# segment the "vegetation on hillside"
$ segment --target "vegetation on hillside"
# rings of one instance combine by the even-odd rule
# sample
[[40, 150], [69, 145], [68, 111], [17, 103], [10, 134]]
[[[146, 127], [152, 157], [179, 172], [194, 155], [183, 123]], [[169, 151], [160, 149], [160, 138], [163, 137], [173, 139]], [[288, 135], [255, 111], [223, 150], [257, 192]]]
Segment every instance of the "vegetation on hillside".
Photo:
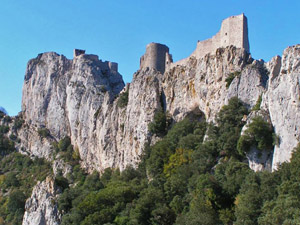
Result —
[[16, 152], [14, 146], [14, 142], [6, 137], [2, 134], [0, 134], [0, 224], [21, 224], [24, 212], [25, 202], [28, 197], [30, 197], [33, 186], [39, 181], [44, 180], [51, 172], [50, 168], [50, 164], [41, 159], [37, 159], [33, 160], [26, 156]]
[[229, 88], [230, 84], [231, 84], [235, 77], [240, 77], [241, 73], [241, 71], [236, 71], [234, 72], [229, 74], [228, 76], [225, 80], [226, 84], [226, 88]]
[[[253, 172], [249, 167], [245, 155], [249, 146], [253, 145], [261, 149], [272, 149], [272, 128], [261, 118], [255, 118], [241, 138], [240, 134], [242, 128], [245, 124], [242, 119], [249, 112], [237, 98], [232, 98], [228, 105], [223, 107], [216, 117], [217, 125], [209, 124], [195, 117], [189, 117], [175, 124], [170, 129], [166, 124], [166, 115], [159, 114], [152, 124], [152, 132], [160, 135], [162, 139], [152, 146], [145, 145], [145, 152], [137, 169], [130, 167], [121, 172], [116, 169], [106, 169], [101, 176], [96, 172], [88, 175], [81, 170], [78, 162], [79, 158], [71, 144], [70, 138], [66, 137], [57, 143], [52, 144], [63, 159], [73, 166], [73, 172], [65, 178], [60, 175], [56, 176], [56, 184], [60, 186], [63, 191], [58, 200], [59, 209], [62, 214], [62, 225], [110, 224], [121, 225], [175, 224], [180, 225], [213, 225], [217, 224], [240, 225], [297, 224], [300, 220], [300, 196], [299, 192], [300, 158], [300, 146], [295, 149], [290, 163], [283, 163], [276, 172]], [[22, 214], [24, 210], [24, 203], [36, 181], [45, 177], [50, 171], [49, 165], [41, 160], [32, 160], [15, 152], [8, 143], [1, 151], [0, 170], [0, 185], [1, 189], [0, 200], [0, 223], [11, 224], [20, 224]]]
[[[238, 99], [234, 98], [221, 110], [216, 119], [218, 126], [187, 118], [177, 123], [167, 132], [163, 138], [154, 145], [145, 147], [145, 153], [137, 169], [130, 167], [122, 172], [108, 168], [101, 177], [96, 173], [81, 177], [75, 186], [71, 185], [64, 191], [59, 200], [59, 207], [63, 215], [63, 224], [115, 224], [119, 225], [152, 224], [186, 224], [190, 225], [199, 224], [293, 224], [300, 218], [298, 212], [300, 208], [297, 200], [300, 196], [294, 188], [290, 190], [288, 184], [297, 187], [299, 167], [300, 148], [293, 154], [292, 162], [283, 164], [278, 171], [273, 173], [265, 172], [256, 173], [249, 169], [245, 159], [244, 152], [238, 151], [238, 143], [243, 125], [242, 117], [249, 112]], [[160, 114], [151, 126], [164, 129], [164, 116]], [[272, 130], [264, 129], [264, 123], [259, 120], [254, 127], [262, 125], [262, 137], [272, 135]], [[264, 146], [269, 147], [268, 143]]]
[[121, 93], [118, 99], [117, 106], [121, 108], [123, 108], [127, 106], [128, 102], [129, 90], [125, 90], [127, 91]]
[[258, 116], [253, 118], [251, 122], [247, 127], [247, 128], [244, 133], [239, 139], [238, 143], [237, 148], [240, 154], [243, 154], [243, 152], [247, 152], [249, 151], [251, 146], [252, 146], [261, 151], [264, 150], [270, 151], [274, 148], [273, 144], [275, 140], [272, 138], [276, 136], [273, 130], [273, 127], [261, 117], [259, 116]]

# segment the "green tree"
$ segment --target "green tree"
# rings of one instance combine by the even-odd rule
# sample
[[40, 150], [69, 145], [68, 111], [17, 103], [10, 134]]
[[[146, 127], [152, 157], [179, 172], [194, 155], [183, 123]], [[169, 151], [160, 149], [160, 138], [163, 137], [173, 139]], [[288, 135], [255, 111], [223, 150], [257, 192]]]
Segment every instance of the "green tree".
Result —
[[228, 105], [223, 106], [219, 113], [217, 115], [216, 119], [218, 126], [218, 148], [220, 149], [222, 154], [229, 156], [233, 156], [238, 157], [237, 148], [237, 143], [239, 139], [241, 130], [245, 123], [242, 119], [246, 115], [248, 114], [248, 110], [243, 104], [237, 97], [232, 97], [229, 101]]
[[161, 136], [165, 135], [167, 131], [167, 126], [168, 126], [167, 122], [167, 117], [164, 111], [161, 110], [156, 113], [155, 113], [153, 122], [149, 123], [148, 130], [153, 134], [157, 134], [155, 135]]
[[259, 176], [253, 173], [252, 173], [247, 176], [245, 181], [242, 186], [241, 190], [235, 201], [236, 207], [235, 213], [236, 219], [235, 224], [238, 225], [253, 225], [257, 224], [257, 221], [261, 213], [261, 209], [263, 201], [261, 197], [260, 192]]
[[255, 146], [258, 150], [272, 150], [273, 148], [273, 129], [271, 125], [262, 118], [262, 117], [258, 116], [258, 117], [253, 118], [251, 123], [248, 126], [243, 135], [239, 138], [237, 147], [240, 154], [244, 154], [244, 152], [248, 152], [249, 151], [251, 146]]
[[66, 151], [69, 146], [71, 145], [71, 141], [70, 137], [67, 136], [65, 137], [58, 142], [58, 147], [60, 151]]
[[152, 211], [154, 211], [157, 207], [159, 205], [164, 202], [164, 198], [162, 190], [158, 188], [152, 187], [151, 186], [146, 189], [143, 190], [140, 194], [140, 198], [137, 199], [134, 203], [133, 209], [131, 210], [130, 215], [130, 223], [128, 224], [137, 225], [145, 225], [150, 224], [150, 223], [152, 216]]
[[128, 102], [129, 90], [126, 91], [120, 94], [119, 98], [117, 103], [118, 107], [123, 108], [127, 106]]

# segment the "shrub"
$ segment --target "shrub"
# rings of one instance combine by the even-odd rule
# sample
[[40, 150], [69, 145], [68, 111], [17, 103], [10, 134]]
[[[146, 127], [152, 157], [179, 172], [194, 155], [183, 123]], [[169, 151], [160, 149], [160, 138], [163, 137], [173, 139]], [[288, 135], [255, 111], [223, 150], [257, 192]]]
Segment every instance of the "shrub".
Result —
[[0, 134], [4, 134], [8, 132], [9, 131], [9, 127], [4, 125], [0, 126]]
[[1, 108], [0, 111], [0, 119], [2, 119], [6, 114], [5, 113], [1, 111]]
[[13, 134], [12, 133], [9, 137], [11, 140], [16, 141], [17, 140], [17, 136]]
[[243, 104], [237, 97], [232, 97], [229, 101], [228, 105], [223, 106], [217, 116], [216, 120], [219, 125], [216, 130], [218, 137], [212, 139], [217, 140], [219, 149], [223, 151], [226, 155], [231, 156], [238, 156], [237, 149], [237, 143], [239, 139], [241, 130], [245, 123], [242, 120], [243, 116], [248, 114], [248, 110]]
[[16, 212], [18, 209], [22, 209], [24, 211], [26, 197], [25, 196], [21, 191], [13, 191], [10, 195], [9, 200], [7, 205], [7, 209], [12, 213]]
[[260, 95], [255, 105], [254, 107], [253, 105], [252, 111], [257, 111], [261, 108], [260, 107], [262, 100], [262, 95]]
[[16, 130], [17, 130], [22, 127], [23, 123], [25, 122], [22, 118], [18, 116], [19, 117], [16, 117], [14, 122], [13, 129]]
[[166, 177], [167, 177], [171, 176], [175, 171], [176, 173], [177, 168], [184, 164], [186, 164], [191, 163], [192, 159], [191, 158], [192, 150], [187, 150], [179, 148], [179, 149], [175, 150], [177, 151], [169, 157], [169, 162], [166, 164], [164, 164], [164, 170], [163, 170]]
[[60, 151], [66, 151], [69, 146], [70, 144], [71, 146], [71, 141], [70, 137], [66, 136], [65, 138], [61, 139], [58, 143], [58, 147]]
[[258, 150], [271, 150], [273, 147], [273, 129], [268, 122], [264, 121], [263, 117], [258, 116], [258, 117], [253, 118], [252, 122], [249, 124], [247, 129], [244, 133], [240, 138], [237, 145], [238, 151], [242, 154], [249, 151], [251, 146], [255, 146]]
[[241, 72], [239, 71], [235, 71], [237, 72], [230, 73], [226, 79], [225, 80], [226, 84], [226, 88], [230, 88], [229, 87], [235, 77], [240, 77]]
[[55, 180], [55, 184], [59, 187], [63, 189], [61, 190], [63, 190], [69, 187], [68, 180], [61, 175], [56, 175]]
[[80, 155], [78, 147], [75, 147], [75, 148], [72, 154], [72, 158], [76, 161], [79, 161], [80, 159]]
[[128, 103], [128, 98], [129, 92], [128, 90], [120, 94], [120, 96], [118, 100], [117, 105], [118, 107], [122, 108], [126, 107]]
[[104, 93], [107, 92], [107, 89], [105, 85], [101, 85], [100, 87], [100, 91]]
[[6, 175], [3, 183], [3, 187], [5, 188], [14, 187], [18, 187], [20, 185], [19, 181], [16, 176], [16, 173], [12, 172], [11, 172]]
[[50, 136], [50, 131], [46, 128], [40, 128], [39, 130], [38, 128], [38, 133], [41, 138], [46, 138]]
[[10, 123], [12, 120], [10, 116], [6, 115], [3, 120], [5, 123]]
[[165, 134], [167, 130], [167, 118], [165, 113], [161, 110], [155, 114], [153, 122], [149, 123], [148, 127], [149, 131], [153, 134], [159, 135], [160, 136]]
[[12, 141], [0, 134], [0, 155], [2, 155], [2, 156], [11, 152], [15, 150], [14, 143], [13, 141]]

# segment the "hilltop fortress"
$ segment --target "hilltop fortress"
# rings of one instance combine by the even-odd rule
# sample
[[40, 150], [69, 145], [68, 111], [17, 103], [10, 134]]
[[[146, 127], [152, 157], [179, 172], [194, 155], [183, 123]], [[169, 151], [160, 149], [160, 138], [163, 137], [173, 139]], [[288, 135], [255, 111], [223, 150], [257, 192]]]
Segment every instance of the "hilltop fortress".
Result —
[[[201, 58], [210, 53], [214, 54], [217, 49], [220, 48], [230, 46], [232, 45], [236, 47], [245, 49], [250, 54], [250, 50], [248, 36], [248, 30], [247, 19], [245, 15], [241, 14], [242, 15], [232, 16], [222, 21], [221, 29], [216, 35], [209, 39], [202, 41], [198, 41], [197, 46], [195, 50], [190, 57]], [[167, 46], [157, 43], [149, 43], [146, 48], [146, 53], [141, 57], [140, 62], [140, 69], [145, 68], [153, 68], [163, 73], [168, 66], [175, 65], [179, 65], [184, 63], [189, 58], [181, 60], [173, 64], [172, 55], [169, 54], [169, 49]]]
[[153, 68], [162, 73], [164, 73], [166, 66], [167, 66], [173, 62], [172, 57], [173, 56], [169, 54], [169, 48], [165, 45], [157, 43], [151, 43], [146, 46], [146, 53], [141, 57], [140, 62], [140, 69], [145, 68]]

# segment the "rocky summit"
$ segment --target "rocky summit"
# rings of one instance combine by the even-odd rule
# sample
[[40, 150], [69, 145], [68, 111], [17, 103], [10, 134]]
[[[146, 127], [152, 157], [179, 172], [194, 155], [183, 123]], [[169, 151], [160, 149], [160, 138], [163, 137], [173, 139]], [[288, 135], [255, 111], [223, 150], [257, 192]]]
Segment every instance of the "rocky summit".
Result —
[[[257, 116], [261, 116], [274, 130], [277, 142], [272, 149], [259, 149], [255, 146], [250, 146], [251, 150], [245, 153], [250, 168], [255, 171], [274, 171], [282, 163], [290, 160], [293, 151], [300, 139], [300, 44], [286, 48], [281, 56], [276, 56], [268, 62], [251, 58], [248, 36], [247, 19], [243, 14], [228, 18], [223, 21], [220, 31], [210, 39], [198, 42], [196, 50], [187, 58], [174, 63], [168, 46], [156, 43], [150, 43], [141, 59], [140, 69], [133, 75], [132, 82], [126, 85], [118, 71], [118, 63], [99, 60], [98, 56], [86, 54], [84, 50], [74, 50], [74, 58], [70, 59], [53, 52], [42, 53], [28, 62], [23, 86], [22, 111], [19, 116], [24, 122], [13, 134], [19, 139], [15, 144], [18, 151], [31, 157], [43, 158], [50, 162], [55, 175], [61, 173], [64, 178], [72, 173], [72, 166], [57, 157], [55, 143], [67, 138], [70, 142], [82, 168], [89, 173], [96, 171], [102, 173], [108, 168], [120, 169], [122, 171], [129, 166], [137, 167], [145, 151], [145, 146], [152, 146], [161, 139], [161, 135], [152, 132], [150, 126], [159, 112], [165, 113], [173, 125], [191, 115], [195, 116], [201, 121], [218, 124], [217, 115], [224, 105], [227, 105], [232, 98], [237, 97], [251, 113], [243, 117], [244, 127], [241, 132], [244, 133]], [[31, 196], [26, 202], [23, 224], [61, 224], [61, 215], [54, 200], [63, 191], [55, 187], [53, 177], [49, 176], [42, 182], [38, 182], [34, 188]]]
[[[21, 141], [18, 147], [20, 151], [26, 152], [31, 155], [51, 159], [53, 151], [51, 142], [69, 136], [73, 144], [80, 154], [82, 166], [91, 171], [95, 169], [101, 172], [107, 167], [124, 169], [128, 165], [136, 166], [140, 160], [145, 144], [154, 140], [148, 129], [148, 124], [153, 120], [155, 113], [162, 109], [167, 112], [175, 121], [179, 121], [192, 111], [201, 114], [206, 121], [214, 121], [216, 114], [232, 97], [237, 96], [251, 110], [261, 96], [263, 100], [260, 109], [269, 116], [281, 143], [274, 147], [274, 157], [270, 155], [273, 169], [279, 163], [289, 160], [293, 148], [297, 145], [300, 133], [298, 132], [299, 100], [298, 78], [299, 74], [299, 46], [290, 47], [285, 50], [282, 57], [277, 56], [267, 63], [261, 60], [254, 60], [249, 53], [248, 38], [244, 40], [247, 33], [247, 20], [243, 14], [223, 20], [221, 31], [217, 35], [203, 43], [198, 43], [197, 48], [191, 56], [178, 62], [173, 62], [169, 50], [165, 45], [153, 43], [149, 44], [145, 54], [141, 60], [141, 68], [134, 75], [131, 83], [125, 87], [116, 63], [108, 62], [103, 62], [95, 55], [87, 55], [84, 51], [74, 50], [74, 58], [70, 60], [63, 56], [53, 52], [40, 54], [37, 58], [30, 60], [27, 66], [23, 88], [22, 109], [22, 114], [26, 124], [19, 134]], [[42, 129], [49, 131], [49, 136], [41, 140], [37, 132]], [[221, 41], [228, 36], [235, 34], [235, 43]], [[231, 24], [240, 24], [240, 30], [233, 29]], [[197, 52], [202, 50], [199, 45], [208, 53], [203, 56]], [[126, 102], [119, 104], [126, 94]], [[236, 41], [241, 36], [241, 42]], [[258, 160], [258, 164], [265, 164]]]

